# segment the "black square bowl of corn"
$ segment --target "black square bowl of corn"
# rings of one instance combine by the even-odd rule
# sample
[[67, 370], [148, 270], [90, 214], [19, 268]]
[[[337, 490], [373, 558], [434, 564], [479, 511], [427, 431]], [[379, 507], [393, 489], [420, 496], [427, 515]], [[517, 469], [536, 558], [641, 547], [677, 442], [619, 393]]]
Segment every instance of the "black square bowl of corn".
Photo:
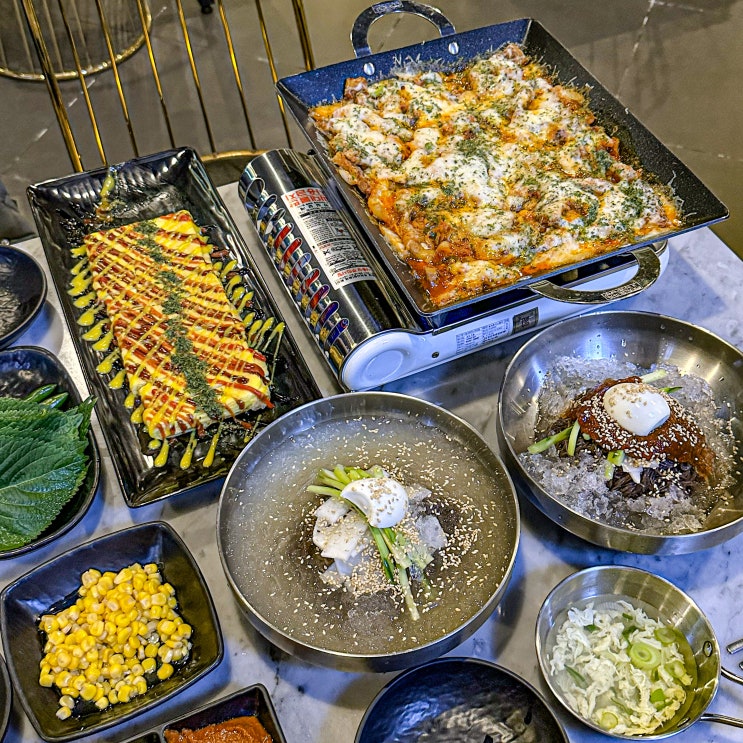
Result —
[[0, 595], [0, 625], [10, 677], [25, 711], [40, 737], [48, 741], [65, 741], [99, 732], [145, 711], [180, 692], [216, 666], [223, 658], [224, 646], [215, 607], [199, 567], [179, 535], [165, 522], [150, 522], [106, 535], [77, 547], [37, 567], [7, 586]]

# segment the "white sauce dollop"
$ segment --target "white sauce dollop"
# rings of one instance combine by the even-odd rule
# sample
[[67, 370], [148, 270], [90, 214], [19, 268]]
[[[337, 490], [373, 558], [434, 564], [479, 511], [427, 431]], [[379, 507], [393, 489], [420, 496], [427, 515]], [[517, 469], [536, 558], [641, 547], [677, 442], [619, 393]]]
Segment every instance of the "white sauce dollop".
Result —
[[622, 428], [638, 436], [647, 436], [654, 430], [665, 422], [670, 417], [670, 408], [666, 399], [656, 388], [644, 383], [620, 383], [611, 387], [604, 393], [603, 404], [606, 411]]

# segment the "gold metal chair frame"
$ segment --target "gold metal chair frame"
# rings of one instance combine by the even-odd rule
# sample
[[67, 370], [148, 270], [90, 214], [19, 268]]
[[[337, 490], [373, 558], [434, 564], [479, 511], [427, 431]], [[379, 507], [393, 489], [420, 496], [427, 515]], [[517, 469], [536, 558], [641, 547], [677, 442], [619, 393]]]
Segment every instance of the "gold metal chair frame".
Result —
[[[223, 0], [213, 0], [220, 19], [229, 56], [232, 78], [239, 98], [250, 149], [222, 151], [217, 147], [190, 34], [187, 24], [182, 0], [174, 0], [192, 78], [211, 151], [200, 154], [205, 163], [230, 159], [246, 159], [259, 150], [250, 116], [248, 103]], [[79, 172], [86, 169], [68, 114], [60, 85], [38, 16], [34, 0], [21, 0], [22, 6], [61, 133], [73, 168]], [[127, 129], [132, 152], [135, 157], [141, 154], [130, 113], [126, 95], [119, 71], [119, 64], [126, 58], [114, 51], [111, 31], [102, 0], [94, 0], [108, 56], [105, 65], [113, 76], [119, 107]], [[79, 82], [101, 165], [109, 165], [98, 120], [89, 93], [90, 71], [83, 68], [77, 45], [64, 9], [63, 0], [57, 0], [64, 22], [66, 35], [75, 64], [74, 76]], [[174, 136], [170, 113], [166, 104], [161, 75], [152, 45], [150, 12], [145, 0], [131, 0], [136, 3], [141, 25], [143, 43], [139, 46], [146, 50], [153, 79], [171, 147], [181, 146], [190, 143], [177, 142]], [[314, 62], [304, 9], [303, 0], [292, 0], [293, 11], [303, 57], [305, 69], [313, 69]], [[264, 14], [260, 0], [254, 0], [273, 85], [279, 79]], [[289, 122], [281, 99], [276, 95], [287, 146], [292, 146]]]
[[[44, 82], [46, 72], [38, 72], [34, 69], [39, 63], [39, 59], [33, 56], [33, 51], [29, 46], [26, 31], [28, 25], [25, 18], [25, 13], [21, 15], [22, 6], [15, 0], [14, 5], [18, 27], [16, 32], [21, 41], [26, 60], [16, 60], [10, 63], [4, 50], [2, 55], [4, 64], [0, 64], [0, 75], [19, 80], [33, 82]], [[144, 34], [140, 33], [132, 39], [130, 43], [122, 49], [115, 51], [115, 60], [117, 64], [126, 60], [142, 47], [145, 41]], [[74, 69], [66, 69], [61, 54], [57, 53], [57, 65], [53, 67], [55, 77], [59, 80], [67, 80], [76, 78], [79, 72]], [[91, 75], [111, 67], [111, 61], [105, 57], [98, 61], [86, 64], [82, 74]], [[44, 7], [47, 22], [51, 28], [53, 23], [48, 11], [48, 7]], [[151, 16], [148, 8], [147, 15], [147, 29], [151, 28]], [[72, 25], [65, 15], [62, 22], [71, 29]], [[10, 19], [5, 18], [5, 22], [9, 23]]]

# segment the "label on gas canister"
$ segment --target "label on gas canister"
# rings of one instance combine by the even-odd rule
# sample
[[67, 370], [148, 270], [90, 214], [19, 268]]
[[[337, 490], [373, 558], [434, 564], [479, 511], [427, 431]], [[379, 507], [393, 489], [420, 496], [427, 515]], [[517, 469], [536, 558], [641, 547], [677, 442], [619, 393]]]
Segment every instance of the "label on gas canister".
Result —
[[353, 239], [338, 213], [332, 206], [321, 189], [314, 187], [307, 187], [290, 191], [282, 196], [283, 202], [293, 221], [300, 226], [306, 241], [334, 289], [359, 281], [374, 281], [376, 277], [354, 239]]

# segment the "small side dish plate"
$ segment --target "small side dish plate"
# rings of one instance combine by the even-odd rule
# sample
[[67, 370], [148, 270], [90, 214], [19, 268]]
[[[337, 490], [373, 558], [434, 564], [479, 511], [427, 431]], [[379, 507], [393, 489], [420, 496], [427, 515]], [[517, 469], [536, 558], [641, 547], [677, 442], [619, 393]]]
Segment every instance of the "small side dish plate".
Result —
[[[69, 373], [56, 356], [43, 348], [20, 346], [0, 351], [0, 397], [24, 397], [37, 388], [54, 383], [60, 392], [68, 392], [68, 405], [78, 405], [81, 401], [81, 397]], [[38, 537], [27, 545], [10, 550], [0, 551], [0, 559], [12, 558], [50, 543], [68, 531], [80, 521], [89, 509], [95, 497], [100, 477], [100, 455], [93, 431], [89, 430], [87, 452], [90, 463], [85, 479], [71, 500], [66, 504], [53, 523]]]
[[[214, 604], [200, 569], [183, 541], [169, 525], [163, 522], [150, 522], [106, 535], [75, 548], [30, 571], [5, 588], [0, 595], [0, 630], [7, 655], [8, 670], [23, 708], [41, 738], [50, 742], [65, 741], [100, 732], [153, 707], [185, 689], [216, 666], [223, 657], [224, 645]], [[145, 693], [129, 702], [112, 705], [103, 711], [61, 720], [55, 715], [59, 705], [57, 691], [39, 685], [39, 662], [43, 656], [43, 636], [38, 627], [38, 619], [51, 609], [58, 610], [74, 603], [82, 573], [91, 568], [116, 571], [136, 563], [157, 563], [164, 580], [173, 585], [180, 615], [193, 629], [191, 650], [187, 660], [170, 678], [154, 685]]]
[[46, 296], [47, 284], [44, 272], [34, 258], [20, 249], [7, 245], [0, 245], [0, 349], [7, 347], [23, 333], [35, 318], [43, 306]]
[[271, 737], [273, 743], [286, 743], [286, 739], [281, 728], [274, 708], [268, 692], [265, 687], [260, 684], [255, 684], [222, 698], [209, 703], [192, 713], [166, 724], [161, 730], [162, 741], [166, 740], [165, 733], [170, 732], [178, 732], [186, 730], [197, 730], [207, 726], [221, 723], [234, 718], [254, 715]]
[[[167, 461], [159, 467], [144, 427], [131, 421], [132, 409], [126, 403], [128, 388], [114, 389], [108, 385], [116, 370], [102, 375], [97, 368], [110, 352], [97, 350], [82, 337], [86, 329], [77, 324], [84, 310], [77, 306], [69, 290], [79, 258], [71, 250], [81, 245], [84, 235], [106, 227], [120, 226], [186, 209], [213, 245], [235, 260], [243, 285], [254, 292], [250, 307], [260, 319], [272, 317], [281, 322], [282, 316], [258, 273], [237, 228], [194, 150], [181, 148], [131, 160], [108, 169], [102, 168], [29, 187], [28, 197], [69, 330], [89, 388], [97, 399], [96, 411], [128, 506], [138, 507], [179, 493], [205, 487], [217, 488], [250, 436], [290, 409], [321, 396], [289, 332], [285, 330], [277, 352], [274, 345], [266, 360], [272, 372], [271, 396], [274, 408], [239, 416], [244, 426], [234, 426], [234, 431], [221, 430], [213, 462], [205, 467], [214, 431], [210, 427], [206, 435], [199, 436], [193, 453], [189, 448], [189, 434], [171, 438]], [[108, 217], [101, 219], [101, 190], [108, 175], [113, 178]]]
[[536, 689], [517, 675], [497, 665], [480, 659], [448, 657], [433, 661], [399, 675], [380, 691], [367, 710], [361, 722], [354, 743], [384, 743], [391, 741], [410, 743], [420, 740], [467, 740], [476, 741], [499, 740], [533, 740], [542, 743], [568, 743], [567, 735], [554, 713]]

